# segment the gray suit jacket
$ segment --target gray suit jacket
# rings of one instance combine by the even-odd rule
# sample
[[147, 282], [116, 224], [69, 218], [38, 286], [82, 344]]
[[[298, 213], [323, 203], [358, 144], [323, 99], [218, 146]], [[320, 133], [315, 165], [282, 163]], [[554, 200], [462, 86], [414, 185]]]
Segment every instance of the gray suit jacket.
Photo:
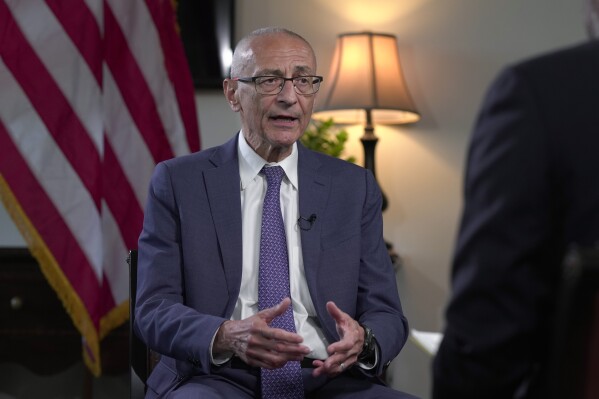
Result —
[[[231, 316], [239, 293], [242, 271], [242, 229], [237, 141], [236, 136], [224, 145], [163, 162], [157, 165], [151, 182], [142, 233], [139, 240], [138, 285], [136, 329], [149, 347], [164, 355], [150, 378], [148, 385], [160, 395], [193, 374], [211, 373], [209, 346], [212, 338], [221, 324]], [[398, 354], [407, 337], [407, 323], [401, 309], [394, 272], [382, 235], [381, 194], [371, 172], [344, 161], [308, 150], [298, 143], [299, 212], [301, 216], [318, 215], [311, 229], [301, 231], [302, 251], [307, 282], [321, 325], [328, 340], [332, 342], [339, 339], [335, 325], [325, 307], [326, 301], [334, 301], [343, 311], [372, 328], [380, 347], [381, 359], [375, 373], [380, 374], [385, 366]]]

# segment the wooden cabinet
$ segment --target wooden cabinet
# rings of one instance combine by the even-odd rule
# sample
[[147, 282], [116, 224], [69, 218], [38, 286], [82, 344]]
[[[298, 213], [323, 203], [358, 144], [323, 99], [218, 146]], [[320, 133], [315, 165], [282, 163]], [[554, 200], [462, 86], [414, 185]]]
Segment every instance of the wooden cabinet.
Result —
[[[26, 248], [0, 248], [0, 362], [8, 362], [21, 364], [37, 374], [52, 374], [57, 373], [82, 360], [82, 352], [81, 337], [53, 289], [49, 286], [36, 261]], [[104, 373], [109, 374], [123, 373], [128, 370], [128, 328], [126, 324], [110, 333], [102, 343], [102, 360]]]

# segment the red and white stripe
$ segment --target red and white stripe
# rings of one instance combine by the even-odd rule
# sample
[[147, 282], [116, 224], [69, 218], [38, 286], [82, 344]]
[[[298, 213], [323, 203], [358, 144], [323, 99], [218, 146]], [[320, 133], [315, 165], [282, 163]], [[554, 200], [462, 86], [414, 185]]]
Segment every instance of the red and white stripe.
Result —
[[49, 281], [56, 290], [83, 336], [87, 363], [95, 374], [100, 374], [99, 341], [128, 317], [128, 270], [124, 260], [129, 249], [136, 247], [142, 223], [147, 188], [154, 165], [161, 160], [199, 150], [200, 142], [191, 79], [175, 25], [174, 11], [170, 0], [1, 0], [0, 8], [0, 195]]

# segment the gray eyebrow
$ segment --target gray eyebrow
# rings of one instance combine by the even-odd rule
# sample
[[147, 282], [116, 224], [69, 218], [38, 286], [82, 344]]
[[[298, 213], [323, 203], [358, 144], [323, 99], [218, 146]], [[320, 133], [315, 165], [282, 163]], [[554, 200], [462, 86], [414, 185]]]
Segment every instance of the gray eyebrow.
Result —
[[[265, 75], [270, 76], [279, 76], [283, 77], [284, 75], [283, 71], [279, 69], [263, 69], [265, 70], [260, 70], [258, 71], [256, 76], [261, 76]], [[306, 66], [299, 66], [295, 68], [294, 69], [294, 75], [297, 73], [304, 73], [311, 74], [312, 72], [311, 68]]]

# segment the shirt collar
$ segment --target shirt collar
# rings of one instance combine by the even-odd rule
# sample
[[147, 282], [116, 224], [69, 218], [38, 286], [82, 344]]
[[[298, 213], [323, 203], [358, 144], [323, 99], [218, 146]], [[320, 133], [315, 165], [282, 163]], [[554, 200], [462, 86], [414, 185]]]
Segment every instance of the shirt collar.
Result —
[[293, 144], [291, 154], [280, 162], [276, 162], [268, 163], [253, 150], [246, 141], [242, 132], [240, 132], [238, 139], [239, 171], [240, 169], [241, 189], [243, 190], [254, 180], [265, 164], [274, 165], [278, 165], [282, 167], [287, 178], [297, 191], [298, 188], [298, 177], [297, 170], [298, 158], [297, 143]]

